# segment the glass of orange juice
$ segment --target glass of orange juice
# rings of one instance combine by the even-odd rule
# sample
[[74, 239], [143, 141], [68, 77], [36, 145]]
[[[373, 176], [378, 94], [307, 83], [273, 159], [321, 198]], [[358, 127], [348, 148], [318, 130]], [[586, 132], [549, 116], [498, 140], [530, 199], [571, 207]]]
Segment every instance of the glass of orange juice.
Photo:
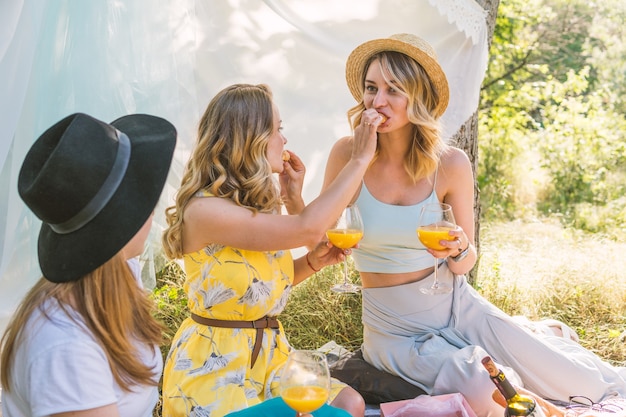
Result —
[[[336, 247], [342, 249], [346, 249], [354, 247], [363, 237], [363, 224], [360, 213], [356, 205], [352, 205], [345, 208], [337, 222], [331, 229], [327, 230], [326, 235], [330, 242]], [[343, 267], [343, 283], [334, 285], [331, 290], [341, 293], [357, 293], [361, 287], [348, 281], [348, 271], [347, 258], [344, 258]]]
[[[445, 246], [441, 245], [441, 240], [454, 240], [454, 237], [449, 234], [450, 231], [456, 229], [456, 225], [451, 205], [444, 203], [432, 203], [423, 205], [418, 222], [417, 234], [421, 243], [428, 248], [436, 250], [446, 250]], [[431, 287], [427, 288], [421, 288], [421, 292], [428, 294], [444, 294], [449, 293], [453, 290], [451, 286], [438, 281], [437, 273], [439, 264], [439, 259], [434, 257], [434, 281]]]
[[326, 355], [321, 352], [313, 350], [292, 350], [282, 371], [280, 378], [280, 390], [281, 396], [287, 405], [296, 411], [296, 415], [300, 416], [304, 413], [310, 413], [320, 408], [328, 401], [330, 393], [330, 373]]

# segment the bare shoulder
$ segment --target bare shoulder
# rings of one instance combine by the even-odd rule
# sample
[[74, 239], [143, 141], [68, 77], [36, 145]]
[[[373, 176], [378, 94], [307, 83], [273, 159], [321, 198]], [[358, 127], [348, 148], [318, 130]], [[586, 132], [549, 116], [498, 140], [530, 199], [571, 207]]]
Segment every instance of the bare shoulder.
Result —
[[451, 174], [461, 174], [471, 172], [471, 163], [466, 153], [462, 150], [453, 146], [449, 146], [444, 152], [441, 157], [441, 167], [447, 172]]
[[201, 223], [205, 223], [214, 221], [218, 218], [223, 218], [223, 216], [236, 211], [239, 207], [230, 199], [211, 196], [205, 197], [195, 197], [191, 199], [185, 208], [184, 213], [184, 223], [190, 225]]
[[189, 253], [197, 251], [211, 243], [222, 242], [226, 242], [226, 238], [233, 234], [233, 230], [243, 227], [241, 225], [252, 217], [250, 210], [244, 208], [236, 205], [231, 199], [211, 196], [205, 197], [196, 197], [191, 199], [185, 208], [183, 216], [183, 249], [185, 253]]
[[341, 138], [334, 143], [330, 151], [327, 161], [322, 189], [323, 191], [328, 187], [343, 168], [349, 161], [351, 157], [353, 138], [354, 137], [348, 136]]
[[331, 155], [347, 161], [350, 158], [352, 150], [352, 146], [354, 138], [351, 136], [346, 136], [337, 140], [334, 144], [331, 149]]

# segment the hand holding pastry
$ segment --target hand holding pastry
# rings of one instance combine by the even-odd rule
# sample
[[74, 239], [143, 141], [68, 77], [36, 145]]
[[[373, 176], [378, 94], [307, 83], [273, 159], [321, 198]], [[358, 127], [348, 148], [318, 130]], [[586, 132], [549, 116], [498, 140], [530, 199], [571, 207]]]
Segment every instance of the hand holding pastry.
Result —
[[[284, 169], [279, 175], [280, 190], [282, 199], [286, 209], [289, 214], [298, 214], [304, 207], [304, 201], [302, 197], [302, 192], [305, 173], [305, 167], [301, 159], [295, 154], [289, 151], [285, 150], [282, 155]], [[288, 156], [287, 160], [284, 159]]]

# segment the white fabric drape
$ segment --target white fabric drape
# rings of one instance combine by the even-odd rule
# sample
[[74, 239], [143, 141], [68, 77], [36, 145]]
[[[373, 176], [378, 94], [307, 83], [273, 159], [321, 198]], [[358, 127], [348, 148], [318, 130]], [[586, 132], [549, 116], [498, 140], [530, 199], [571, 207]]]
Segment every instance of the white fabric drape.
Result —
[[163, 225], [163, 208], [171, 204], [195, 135], [196, 124], [210, 98], [226, 85], [237, 82], [266, 83], [272, 87], [283, 120], [289, 149], [300, 155], [308, 166], [304, 194], [306, 202], [314, 198], [320, 190], [326, 156], [335, 139], [350, 133], [345, 111], [354, 104], [345, 83], [344, 66], [348, 53], [362, 41], [402, 32], [415, 33], [433, 44], [449, 79], [451, 95], [450, 105], [443, 117], [446, 136], [451, 136], [476, 108], [488, 57], [484, 10], [473, 0], [264, 0], [105, 0], [99, 1], [67, 0], [13, 0], [0, 3], [0, 200], [0, 333], [22, 296], [40, 276], [36, 253], [39, 223], [17, 195], [17, 176], [24, 157], [31, 144], [46, 128], [68, 114], [80, 111], [109, 122], [128, 113], [148, 113], [165, 117], [177, 126], [179, 138], [173, 167], [156, 214], [151, 244], [158, 247], [159, 227]]

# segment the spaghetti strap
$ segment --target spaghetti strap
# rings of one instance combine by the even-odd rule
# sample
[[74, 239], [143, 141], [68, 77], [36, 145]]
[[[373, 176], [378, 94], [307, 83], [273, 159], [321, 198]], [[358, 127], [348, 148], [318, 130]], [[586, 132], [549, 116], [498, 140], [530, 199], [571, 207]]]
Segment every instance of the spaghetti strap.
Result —
[[438, 171], [439, 165], [438, 163], [435, 173], [433, 183], [433, 187], [432, 192], [436, 192], [436, 184], [438, 175]]

